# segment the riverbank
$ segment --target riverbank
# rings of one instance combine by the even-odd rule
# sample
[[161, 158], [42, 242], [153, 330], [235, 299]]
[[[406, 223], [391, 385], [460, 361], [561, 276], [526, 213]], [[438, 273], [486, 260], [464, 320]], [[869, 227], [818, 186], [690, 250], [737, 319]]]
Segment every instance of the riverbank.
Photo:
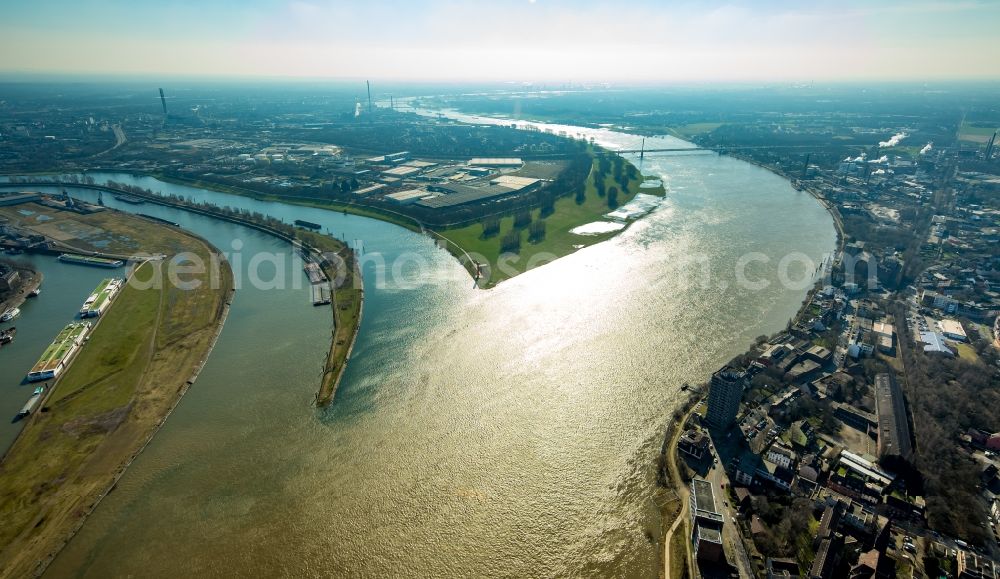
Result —
[[[209, 347], [204, 357], [189, 380], [187, 380], [167, 411], [150, 432], [142, 444], [115, 473], [111, 482], [89, 507], [59, 547], [54, 550], [39, 566], [36, 575], [42, 575], [58, 554], [73, 538], [82, 528], [87, 519], [115, 487], [135, 460], [146, 449], [180, 403], [182, 399], [197, 379], [205, 365], [221, 334], [230, 311], [235, 288], [231, 288], [225, 302]], [[228, 263], [223, 260], [231, 278], [232, 272]]]
[[24, 281], [16, 294], [9, 296], [0, 303], [0, 313], [12, 308], [19, 308], [28, 298], [31, 293], [40, 287], [44, 277], [41, 273], [32, 269], [19, 264], [17, 268], [18, 273]]
[[[668, 521], [672, 521], [670, 528], [666, 530], [663, 540], [662, 568], [666, 579], [697, 577], [691, 566], [696, 564], [692, 556], [689, 539], [692, 531], [690, 527], [688, 512], [690, 478], [681, 473], [687, 468], [679, 454], [679, 441], [685, 425], [697, 409], [699, 405], [707, 396], [707, 386], [705, 391], [696, 390], [688, 394], [684, 403], [668, 424], [664, 436], [664, 443], [658, 462], [659, 482], [663, 487], [677, 496], [680, 503], [679, 508], [674, 508], [670, 502], [661, 507], [661, 517], [664, 527]], [[792, 320], [798, 320], [807, 312], [814, 289], [810, 289]], [[843, 250], [844, 237], [839, 220], [833, 218], [837, 228], [838, 252]], [[821, 198], [817, 198], [825, 208], [830, 209], [830, 205]], [[749, 355], [752, 349], [747, 349], [742, 355]], [[780, 330], [770, 335], [774, 337], [782, 332]]]
[[658, 483], [673, 496], [673, 500], [666, 501], [660, 509], [662, 537], [661, 566], [663, 579], [679, 579], [689, 576], [691, 569], [691, 553], [688, 539], [690, 532], [688, 522], [689, 495], [687, 483], [681, 473], [678, 451], [678, 444], [684, 425], [697, 408], [702, 394], [691, 392], [681, 407], [676, 410], [667, 426], [658, 462]]
[[[664, 528], [661, 576], [670, 579], [693, 576], [689, 536], [691, 531], [688, 521], [688, 481], [681, 475], [683, 462], [679, 454], [678, 445], [683, 428], [707, 392], [690, 393], [680, 410], [676, 411], [664, 434], [664, 443], [658, 462], [659, 483], [677, 496], [678, 503], [669, 502], [661, 507], [661, 518]], [[840, 214], [836, 207], [826, 199], [818, 189], [807, 185], [803, 186], [785, 173], [761, 163], [746, 155], [729, 154], [733, 157], [766, 170], [795, 184], [795, 190], [805, 190], [823, 206], [833, 222], [837, 233], [837, 255], [843, 251], [845, 240], [845, 232]], [[798, 319], [805, 313], [810, 301], [811, 289], [793, 318]], [[679, 508], [674, 506], [679, 503]]]
[[[154, 436], [200, 372], [224, 324], [234, 284], [232, 271], [216, 249], [199, 236], [124, 214], [116, 215], [127, 227], [147, 230], [155, 241], [142, 249], [172, 255], [189, 250], [207, 263], [219, 263], [219, 271], [185, 274], [186, 279], [203, 282], [195, 289], [181, 289], [170, 284], [144, 289], [138, 284], [128, 284], [100, 319], [69, 369], [50, 385], [42, 412], [31, 415], [22, 432], [0, 463], [0, 512], [5, 523], [0, 529], [0, 575], [21, 577], [41, 573]], [[135, 271], [142, 280], [155, 274], [166, 261], [148, 261]]]

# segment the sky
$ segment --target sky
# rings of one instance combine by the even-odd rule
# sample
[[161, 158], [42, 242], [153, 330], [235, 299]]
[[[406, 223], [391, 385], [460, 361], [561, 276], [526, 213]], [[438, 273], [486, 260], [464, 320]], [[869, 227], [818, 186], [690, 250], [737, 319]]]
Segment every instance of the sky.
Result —
[[413, 0], [408, 2], [315, 0], [34, 0], [6, 3], [0, 23], [0, 72], [148, 75], [297, 77], [315, 79], [379, 79], [383, 80], [621, 82], [794, 80], [798, 81], [1000, 79], [1000, 0], [824, 1], [663, 1], [641, 0], [602, 2], [587, 0]]

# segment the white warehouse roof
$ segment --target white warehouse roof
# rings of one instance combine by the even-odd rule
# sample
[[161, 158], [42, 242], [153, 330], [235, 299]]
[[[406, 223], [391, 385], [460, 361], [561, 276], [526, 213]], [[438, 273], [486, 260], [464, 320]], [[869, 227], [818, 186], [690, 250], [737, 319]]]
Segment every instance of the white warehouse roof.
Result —
[[491, 181], [492, 184], [501, 186], [516, 190], [520, 190], [531, 186], [539, 182], [539, 179], [507, 175], [502, 175], [495, 178]]
[[494, 167], [507, 166], [521, 166], [523, 163], [520, 158], [473, 158], [467, 163], [471, 166], [490, 166]]

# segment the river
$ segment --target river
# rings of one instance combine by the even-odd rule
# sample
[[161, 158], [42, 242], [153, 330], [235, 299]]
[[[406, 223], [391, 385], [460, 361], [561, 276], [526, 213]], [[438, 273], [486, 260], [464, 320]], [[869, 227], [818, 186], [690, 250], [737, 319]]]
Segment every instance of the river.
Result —
[[[724, 156], [684, 154], [645, 157], [642, 171], [663, 178], [668, 196], [658, 208], [617, 237], [483, 291], [475, 290], [461, 266], [424, 236], [370, 219], [212, 192], [125, 175], [94, 175], [281, 217], [313, 221], [364, 250], [365, 312], [358, 341], [334, 403], [322, 412], [310, 404], [329, 337], [329, 310], [309, 306], [304, 290], [265, 290], [243, 285], [206, 369], [153, 442], [51, 567], [49, 575], [86, 577], [215, 575], [411, 577], [656, 576], [660, 536], [654, 466], [666, 420], [680, 399], [682, 382], [699, 382], [760, 335], [779, 330], [797, 310], [807, 290], [778, 283], [781, 258], [795, 252], [817, 263], [836, 246], [832, 219], [816, 201], [765, 170]], [[229, 252], [237, 238], [251, 251], [288, 251], [246, 228], [147, 204], [137, 210], [177, 221]], [[635, 149], [640, 137], [601, 130], [594, 138], [607, 146]], [[401, 254], [430, 265], [422, 273], [403, 267], [404, 279], [383, 275]], [[769, 286], [755, 290], [737, 282], [737, 263], [748, 254], [757, 255], [746, 276]], [[691, 283], [684, 263], [698, 255], [697, 272], [712, 271], [707, 283]], [[808, 267], [792, 268], [793, 279], [809, 275]], [[70, 191], [89, 200], [94, 192]]]

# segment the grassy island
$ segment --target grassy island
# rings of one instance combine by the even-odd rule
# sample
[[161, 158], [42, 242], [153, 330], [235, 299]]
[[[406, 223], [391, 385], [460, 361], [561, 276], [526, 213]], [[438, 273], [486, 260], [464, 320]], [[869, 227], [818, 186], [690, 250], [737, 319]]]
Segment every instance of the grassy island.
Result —
[[334, 323], [330, 349], [324, 368], [323, 377], [317, 396], [317, 404], [323, 407], [332, 401], [350, 355], [360, 325], [364, 295], [361, 277], [353, 251], [340, 241], [330, 236], [300, 229], [295, 234], [303, 243], [319, 251], [324, 257], [320, 264], [328, 279], [333, 280], [332, 304]]
[[[0, 465], [0, 576], [23, 577], [38, 573], [69, 539], [155, 433], [202, 368], [224, 321], [233, 282], [228, 264], [221, 262], [221, 271], [184, 274], [181, 280], [202, 282], [196, 289], [181, 289], [169, 283], [149, 287], [130, 282], [95, 324], [88, 339], [66, 371], [48, 385], [40, 412], [33, 413]], [[166, 270], [171, 257], [189, 251], [209, 263], [216, 250], [203, 240], [178, 229], [110, 210], [86, 215], [45, 209], [48, 225], [89, 232], [90, 240], [105, 235], [123, 244], [117, 250], [165, 255], [165, 259], [141, 263], [129, 276], [140, 282]], [[63, 239], [61, 243], [86, 251], [93, 249], [85, 239]], [[82, 301], [89, 287], [80, 289]], [[212, 287], [212, 274], [219, 282]]]

